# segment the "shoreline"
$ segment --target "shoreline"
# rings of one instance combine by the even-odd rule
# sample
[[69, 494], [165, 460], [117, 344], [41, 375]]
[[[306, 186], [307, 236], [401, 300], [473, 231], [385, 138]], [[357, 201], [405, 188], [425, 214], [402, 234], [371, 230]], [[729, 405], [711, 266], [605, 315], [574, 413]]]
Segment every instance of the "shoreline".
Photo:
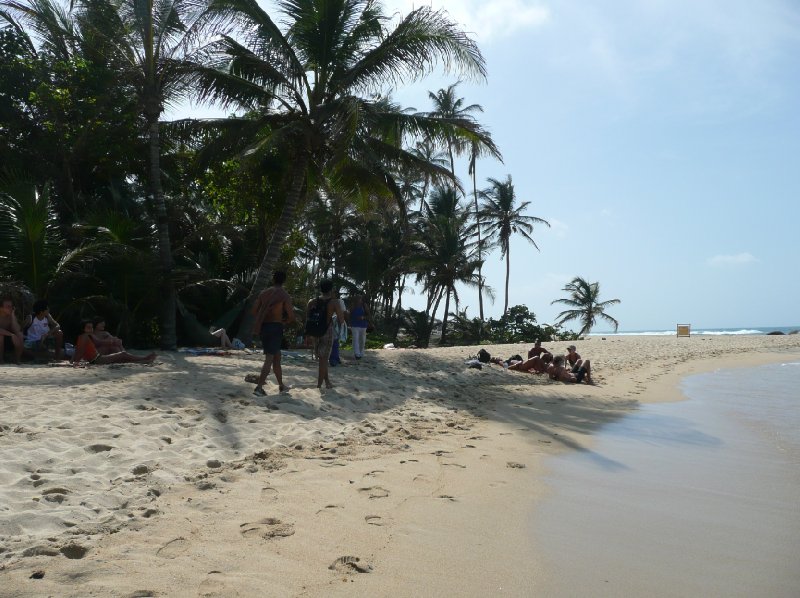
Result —
[[[30, 415], [27, 431], [0, 435], [0, 448], [17, 457], [0, 476], [28, 500], [36, 491], [22, 477], [24, 445], [68, 433], [42, 415], [44, 406], [64, 403], [47, 395], [63, 377], [79, 381], [90, 375], [92, 383], [63, 398], [83, 409], [63, 414], [73, 432], [88, 406], [150, 434], [144, 443], [140, 435], [90, 426], [70, 441], [71, 455], [87, 464], [62, 480], [52, 474], [28, 474], [54, 478], [35, 488], [65, 491], [40, 495], [41, 509], [0, 517], [0, 595], [134, 595], [318, 595], [359, 594], [432, 595], [440, 592], [475, 596], [501, 590], [511, 595], [526, 595], [540, 577], [534, 544], [521, 524], [547, 488], [540, 481], [545, 456], [590, 447], [594, 429], [635, 409], [639, 403], [680, 400], [679, 379], [695, 373], [800, 358], [800, 340], [795, 336], [724, 338], [616, 337], [578, 342], [578, 351], [592, 360], [597, 386], [551, 384], [540, 377], [493, 368], [464, 370], [463, 360], [480, 347], [370, 352], [366, 362], [332, 370], [336, 390], [322, 396], [309, 384], [298, 384], [290, 396], [253, 400], [241, 378], [259, 364], [259, 359], [164, 356], [162, 365], [64, 372], [59, 368], [2, 369], [4, 402], [12, 400], [5, 383], [32, 390], [23, 401], [29, 407], [9, 416]], [[100, 510], [98, 521], [65, 521], [60, 530], [32, 540], [12, 541], [8, 521], [32, 525], [47, 512], [72, 505], [71, 518], [82, 502]], [[309, 380], [314, 363], [287, 360], [283, 369], [289, 382]], [[91, 466], [112, 481], [109, 487], [92, 489]], [[500, 356], [521, 351], [520, 345], [488, 347]], [[86, 447], [105, 443], [113, 448], [92, 454]], [[559, 353], [569, 342], [544, 344]], [[87, 474], [87, 489], [70, 480]], [[43, 579], [29, 579], [34, 569], [44, 571]], [[132, 455], [111, 463], [125, 449]], [[90, 396], [99, 404], [79, 404]]]

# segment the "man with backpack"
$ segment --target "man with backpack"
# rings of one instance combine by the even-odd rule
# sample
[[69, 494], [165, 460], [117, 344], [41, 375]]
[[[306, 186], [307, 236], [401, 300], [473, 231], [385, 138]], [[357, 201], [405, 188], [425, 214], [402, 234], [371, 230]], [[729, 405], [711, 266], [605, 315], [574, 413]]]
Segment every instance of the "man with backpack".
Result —
[[265, 396], [264, 385], [271, 369], [274, 371], [281, 393], [289, 389], [282, 383], [281, 354], [281, 345], [283, 337], [284, 324], [292, 323], [295, 319], [291, 296], [283, 287], [286, 277], [285, 272], [276, 271], [273, 276], [273, 285], [260, 293], [253, 308], [253, 313], [255, 317], [253, 332], [260, 334], [264, 355], [264, 362], [253, 394], [257, 396]]
[[327, 389], [333, 388], [328, 376], [330, 355], [333, 341], [334, 331], [332, 320], [334, 313], [340, 322], [344, 321], [344, 315], [338, 301], [332, 300], [333, 281], [324, 278], [320, 284], [321, 294], [317, 298], [310, 300], [307, 306], [307, 317], [305, 331], [306, 335], [312, 338], [314, 352], [318, 360], [318, 389], [324, 382]]

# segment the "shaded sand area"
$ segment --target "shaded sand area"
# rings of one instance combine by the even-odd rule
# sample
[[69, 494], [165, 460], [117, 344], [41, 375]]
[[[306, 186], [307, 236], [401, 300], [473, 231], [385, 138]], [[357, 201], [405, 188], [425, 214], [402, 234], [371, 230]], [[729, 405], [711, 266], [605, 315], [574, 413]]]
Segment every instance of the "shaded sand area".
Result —
[[[679, 400], [679, 377], [724, 366], [751, 365], [800, 357], [800, 335], [736, 337], [613, 337], [577, 342], [579, 353], [592, 360], [595, 386], [572, 386], [498, 368], [466, 369], [462, 362], [478, 347], [368, 352], [366, 359], [331, 370], [335, 388], [322, 394], [315, 388], [316, 364], [304, 355], [284, 359], [284, 378], [294, 389], [282, 396], [271, 382], [265, 398], [254, 398], [243, 377], [258, 370], [260, 357], [241, 353], [227, 358], [162, 354], [157, 364], [80, 369], [40, 366], [0, 367], [0, 596], [265, 596], [374, 595], [412, 596], [504, 594], [518, 597], [535, 593], [543, 573], [526, 521], [543, 491], [541, 457], [575, 449], [591, 451], [591, 432], [635, 409], [640, 402]], [[528, 350], [526, 345], [489, 347], [491, 353], [503, 357]], [[554, 353], [564, 352], [567, 342], [546, 344]]]

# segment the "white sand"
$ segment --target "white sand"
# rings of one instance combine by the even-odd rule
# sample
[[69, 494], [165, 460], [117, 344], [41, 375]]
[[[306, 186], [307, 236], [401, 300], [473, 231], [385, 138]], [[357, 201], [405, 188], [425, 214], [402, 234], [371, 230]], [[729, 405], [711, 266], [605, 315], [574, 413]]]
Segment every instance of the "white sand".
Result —
[[[5, 365], [0, 373], [0, 596], [110, 596], [463, 595], [528, 595], [536, 589], [537, 565], [524, 520], [544, 487], [538, 478], [541, 456], [587, 445], [592, 430], [646, 401], [678, 400], [677, 382], [681, 375], [725, 366], [763, 363], [800, 355], [800, 335], [729, 337], [614, 337], [577, 342], [579, 353], [592, 360], [596, 386], [558, 384], [530, 374], [507, 372], [496, 366], [481, 371], [464, 369], [463, 360], [478, 347], [370, 352], [364, 360], [331, 370], [336, 389], [321, 394], [316, 388], [316, 364], [306, 357], [284, 359], [284, 380], [295, 387], [288, 396], [278, 394], [273, 380], [264, 399], [255, 398], [242, 378], [260, 368], [259, 356], [205, 357], [162, 354], [157, 365], [98, 366], [87, 369]], [[527, 345], [490, 347], [500, 357], [527, 351]], [[570, 343], [545, 343], [557, 353]], [[334, 564], [347, 555], [360, 560]]]

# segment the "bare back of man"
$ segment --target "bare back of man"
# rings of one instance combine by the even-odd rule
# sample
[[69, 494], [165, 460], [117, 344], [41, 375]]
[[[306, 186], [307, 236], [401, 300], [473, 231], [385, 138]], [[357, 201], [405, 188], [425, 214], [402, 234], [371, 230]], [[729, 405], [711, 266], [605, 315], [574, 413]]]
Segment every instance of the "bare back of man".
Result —
[[255, 388], [253, 392], [256, 396], [266, 396], [263, 388], [270, 371], [274, 371], [281, 392], [287, 391], [288, 387], [283, 384], [281, 362], [281, 346], [284, 324], [292, 323], [295, 319], [291, 297], [282, 286], [285, 281], [286, 275], [282, 272], [276, 272], [273, 276], [273, 285], [260, 293], [253, 308], [254, 319], [253, 334], [260, 334], [264, 355], [264, 362]]
[[14, 314], [14, 307], [11, 299], [6, 298], [1, 301], [0, 308], [0, 363], [4, 363], [4, 351], [13, 352], [16, 364], [20, 363], [24, 345], [23, 337], [21, 328]]

